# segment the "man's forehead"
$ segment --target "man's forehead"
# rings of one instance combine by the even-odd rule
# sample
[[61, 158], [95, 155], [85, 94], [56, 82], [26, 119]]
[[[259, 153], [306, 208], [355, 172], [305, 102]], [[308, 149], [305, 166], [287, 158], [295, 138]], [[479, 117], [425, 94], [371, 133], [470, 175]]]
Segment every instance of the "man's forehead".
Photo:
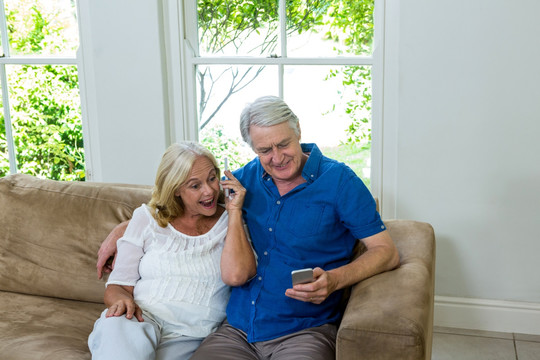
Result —
[[[290, 141], [296, 136], [294, 129], [291, 128], [288, 123], [285, 122], [283, 123], [267, 127], [256, 126], [252, 126], [250, 130], [252, 137], [251, 137], [253, 148], [262, 148], [273, 147]], [[252, 130], [255, 130], [255, 135]]]

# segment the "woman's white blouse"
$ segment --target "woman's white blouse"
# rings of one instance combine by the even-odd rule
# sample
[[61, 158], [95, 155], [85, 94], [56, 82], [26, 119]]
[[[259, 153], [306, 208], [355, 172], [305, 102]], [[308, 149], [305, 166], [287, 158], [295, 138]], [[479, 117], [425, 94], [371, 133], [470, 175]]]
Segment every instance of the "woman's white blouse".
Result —
[[220, 259], [227, 231], [228, 215], [226, 210], [215, 225], [208, 233], [198, 236], [189, 236], [178, 231], [170, 224], [165, 228], [160, 227], [152, 216], [148, 206], [144, 205], [136, 209], [123, 237], [117, 243], [118, 253], [114, 269], [110, 275], [106, 285], [113, 284], [134, 286], [134, 299], [148, 316], [164, 321], [175, 329], [175, 333], [196, 337], [204, 337], [214, 331], [225, 318], [225, 311], [231, 289], [221, 281]]

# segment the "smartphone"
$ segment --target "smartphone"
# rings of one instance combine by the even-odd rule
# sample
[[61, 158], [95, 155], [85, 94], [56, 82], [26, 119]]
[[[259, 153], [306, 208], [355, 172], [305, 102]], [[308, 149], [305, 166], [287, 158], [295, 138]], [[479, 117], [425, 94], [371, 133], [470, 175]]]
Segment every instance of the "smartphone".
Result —
[[[225, 157], [224, 160], [224, 171], [228, 171], [229, 170], [228, 163], [228, 157]], [[226, 198], [228, 198], [230, 194], [230, 193], [229, 189], [224, 189], [224, 194]], [[228, 179], [225, 175], [225, 179], [228, 180]]]
[[295, 270], [291, 272], [292, 282], [293, 286], [297, 284], [309, 283], [314, 281], [313, 274], [313, 269], [311, 268], [307, 268], [305, 269]]

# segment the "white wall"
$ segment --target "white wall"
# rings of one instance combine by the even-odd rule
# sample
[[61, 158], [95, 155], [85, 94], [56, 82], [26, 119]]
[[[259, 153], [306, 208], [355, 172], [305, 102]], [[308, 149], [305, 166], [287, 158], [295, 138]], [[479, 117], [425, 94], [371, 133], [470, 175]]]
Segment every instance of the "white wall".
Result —
[[83, 109], [86, 113], [86, 131], [88, 135], [86, 147], [90, 149], [90, 166], [93, 181], [153, 184], [156, 170], [162, 154], [168, 143], [166, 112], [166, 80], [162, 58], [163, 44], [159, 22], [161, 13], [158, 1], [132, 0], [80, 0], [79, 7], [81, 46], [83, 61], [83, 75], [86, 86], [84, 90], [86, 101], [83, 105]]
[[540, 304], [540, 236], [536, 226], [540, 223], [540, 143], [537, 139], [540, 132], [540, 21], [540, 2], [532, 0], [509, 1], [505, 0], [410, 0], [389, 2], [398, 8], [388, 20], [388, 29], [387, 62], [391, 78], [386, 79], [391, 102], [385, 101], [385, 108], [394, 118], [386, 119], [388, 132], [398, 131], [385, 148], [389, 150], [388, 185], [382, 193], [393, 201], [383, 205], [391, 208], [391, 217], [414, 219], [429, 222], [435, 227], [437, 239], [436, 295], [448, 297], [502, 300]]
[[[540, 261], [540, 236], [536, 228], [540, 220], [540, 142], [535, 140], [540, 132], [540, 49], [538, 45], [540, 2], [533, 0], [407, 0], [386, 0], [386, 25], [382, 193], [384, 218], [406, 218], [429, 222], [434, 226], [437, 238], [436, 294], [439, 300], [439, 324], [495, 330], [540, 333]], [[80, 0], [86, 93], [91, 149], [97, 180], [151, 184], [160, 156], [167, 143], [167, 87], [161, 34], [160, 2], [130, 1]], [[484, 312], [488, 306], [505, 309], [510, 320], [502, 327], [486, 319], [499, 316], [501, 311]], [[521, 327], [524, 317], [531, 325]]]

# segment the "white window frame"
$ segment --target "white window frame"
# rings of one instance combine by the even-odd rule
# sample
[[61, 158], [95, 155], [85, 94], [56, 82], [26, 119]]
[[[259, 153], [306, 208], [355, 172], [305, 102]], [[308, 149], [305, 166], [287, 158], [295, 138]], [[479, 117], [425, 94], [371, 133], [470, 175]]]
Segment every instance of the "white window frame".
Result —
[[[371, 56], [328, 58], [309, 58], [287, 57], [286, 36], [282, 32], [281, 51], [282, 56], [277, 58], [255, 57], [236, 57], [226, 56], [220, 57], [212, 56], [202, 57], [197, 55], [197, 9], [196, 0], [185, 0], [182, 7], [176, 0], [165, 0], [163, 7], [167, 71], [169, 78], [169, 102], [171, 106], [169, 110], [172, 142], [182, 140], [198, 140], [198, 124], [195, 67], [201, 65], [231, 64], [236, 65], [277, 65], [280, 70], [279, 89], [279, 94], [282, 98], [285, 92], [283, 85], [283, 67], [287, 65], [365, 65], [372, 66], [372, 131], [371, 158], [371, 192], [382, 204], [383, 198], [382, 193], [383, 185], [382, 181], [383, 123], [384, 46], [385, 12], [386, 0], [375, 0], [374, 17], [374, 29], [373, 52]], [[284, 11], [285, 0], [280, 0], [280, 12]]]

